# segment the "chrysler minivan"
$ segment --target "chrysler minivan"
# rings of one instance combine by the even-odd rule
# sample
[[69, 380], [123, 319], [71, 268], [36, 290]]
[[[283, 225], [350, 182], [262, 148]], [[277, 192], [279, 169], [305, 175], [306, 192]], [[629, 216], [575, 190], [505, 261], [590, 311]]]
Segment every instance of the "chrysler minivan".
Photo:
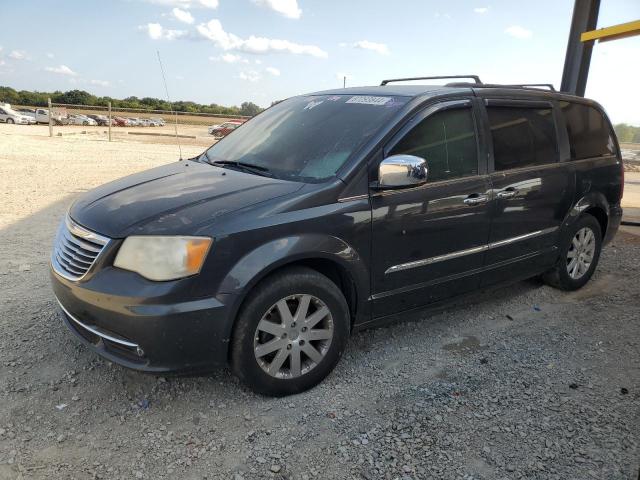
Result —
[[311, 388], [331, 372], [340, 358], [351, 332], [397, 317], [400, 312], [436, 307], [460, 295], [537, 276], [561, 290], [580, 289], [594, 273], [602, 247], [614, 237], [622, 216], [623, 170], [619, 147], [611, 125], [601, 106], [593, 101], [534, 86], [485, 85], [475, 76], [468, 84], [452, 76], [455, 82], [441, 86], [397, 85], [398, 79], [378, 86], [334, 90], [289, 98], [258, 115], [197, 156], [123, 178], [79, 196], [60, 225], [51, 258], [52, 286], [67, 326], [85, 345], [115, 363], [149, 372], [200, 372], [226, 364], [254, 391], [269, 395], [287, 395]]

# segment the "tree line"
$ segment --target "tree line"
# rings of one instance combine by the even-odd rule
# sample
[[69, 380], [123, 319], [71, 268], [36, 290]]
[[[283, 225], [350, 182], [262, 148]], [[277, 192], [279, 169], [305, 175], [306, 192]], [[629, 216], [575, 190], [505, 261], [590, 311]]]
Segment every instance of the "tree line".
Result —
[[53, 103], [107, 107], [109, 101], [113, 108], [153, 110], [175, 110], [179, 112], [254, 116], [262, 110], [259, 106], [251, 102], [244, 102], [239, 106], [223, 106], [212, 103], [207, 105], [189, 101], [179, 101], [170, 103], [161, 99], [150, 97], [139, 98], [134, 95], [123, 99], [117, 99], [106, 96], [99, 97], [82, 90], [43, 92], [22, 90], [18, 91], [10, 87], [0, 86], [0, 103], [5, 103], [38, 107], [47, 107], [49, 97]]
[[640, 143], [640, 126], [634, 126], [623, 123], [614, 126], [615, 131], [617, 136], [620, 143]]

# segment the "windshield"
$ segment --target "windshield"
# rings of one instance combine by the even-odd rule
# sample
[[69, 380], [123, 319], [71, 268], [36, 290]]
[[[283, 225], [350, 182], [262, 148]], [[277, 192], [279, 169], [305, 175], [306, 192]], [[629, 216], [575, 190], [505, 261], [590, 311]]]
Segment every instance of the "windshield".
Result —
[[332, 177], [358, 147], [369, 138], [395, 113], [407, 102], [406, 97], [350, 95], [297, 96], [279, 103], [237, 128], [234, 132], [214, 145], [205, 153], [209, 162], [237, 162], [257, 166], [277, 178], [310, 182], [318, 182]]

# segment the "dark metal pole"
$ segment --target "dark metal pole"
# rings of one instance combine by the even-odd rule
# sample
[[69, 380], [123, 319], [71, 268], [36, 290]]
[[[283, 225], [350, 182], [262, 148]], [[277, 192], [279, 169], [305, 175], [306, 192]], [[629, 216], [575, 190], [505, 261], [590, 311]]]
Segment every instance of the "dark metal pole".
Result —
[[582, 33], [596, 29], [600, 4], [600, 0], [575, 0], [570, 33], [567, 48], [563, 73], [561, 87], [561, 91], [581, 96], [584, 96], [594, 42], [581, 42], [580, 37]]

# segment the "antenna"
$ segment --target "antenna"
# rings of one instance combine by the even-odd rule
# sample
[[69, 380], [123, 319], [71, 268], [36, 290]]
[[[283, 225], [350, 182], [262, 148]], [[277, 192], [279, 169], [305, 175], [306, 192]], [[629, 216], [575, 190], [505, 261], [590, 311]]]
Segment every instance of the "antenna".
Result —
[[173, 112], [175, 117], [175, 126], [174, 124], [176, 141], [179, 149], [179, 155], [181, 161], [182, 159], [181, 145], [180, 143], [178, 133], [178, 120], [177, 111], [173, 110], [173, 105], [170, 99], [164, 70], [160, 55], [159, 50], [157, 50], [157, 55], [160, 66], [162, 76], [164, 84], [167, 100], [171, 106]]

